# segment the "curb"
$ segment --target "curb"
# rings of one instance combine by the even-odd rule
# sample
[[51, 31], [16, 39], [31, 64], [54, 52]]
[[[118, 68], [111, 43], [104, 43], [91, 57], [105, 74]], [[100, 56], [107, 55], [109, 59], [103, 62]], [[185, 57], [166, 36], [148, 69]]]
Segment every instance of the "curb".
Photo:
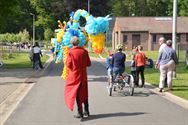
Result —
[[163, 93], [159, 92], [159, 88], [157, 88], [149, 83], [145, 83], [149, 86], [151, 87], [146, 89], [148, 89], [158, 95], [176, 104], [188, 110], [188, 100], [184, 99], [173, 94], [169, 92], [161, 92]]

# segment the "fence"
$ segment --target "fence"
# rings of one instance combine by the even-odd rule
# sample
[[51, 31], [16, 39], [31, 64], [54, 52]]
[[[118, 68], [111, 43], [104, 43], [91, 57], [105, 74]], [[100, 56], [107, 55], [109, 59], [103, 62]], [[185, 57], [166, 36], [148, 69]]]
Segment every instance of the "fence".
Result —
[[177, 50], [176, 48], [177, 52], [176, 50], [179, 61], [184, 62], [186, 61], [187, 57], [187, 53], [186, 53], [188, 50], [188, 44], [178, 43], [177, 46]]

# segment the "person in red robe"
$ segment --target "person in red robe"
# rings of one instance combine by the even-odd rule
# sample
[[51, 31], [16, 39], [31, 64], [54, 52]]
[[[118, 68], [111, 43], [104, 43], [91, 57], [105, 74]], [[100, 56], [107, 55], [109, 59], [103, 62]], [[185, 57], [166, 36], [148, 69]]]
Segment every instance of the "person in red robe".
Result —
[[[91, 66], [91, 62], [87, 51], [83, 48], [78, 46], [79, 42], [79, 41], [78, 37], [74, 36], [71, 40], [72, 45], [73, 43], [73, 48], [70, 49], [67, 57], [66, 64], [69, 70], [69, 73], [67, 78], [66, 81], [64, 89], [64, 99], [67, 106], [71, 111], [73, 111], [75, 100], [76, 100], [78, 110], [78, 114], [74, 116], [77, 118], [83, 118], [83, 116], [89, 116], [88, 94], [88, 90], [87, 71], [87, 67]], [[82, 105], [84, 102], [84, 114], [83, 112]]]

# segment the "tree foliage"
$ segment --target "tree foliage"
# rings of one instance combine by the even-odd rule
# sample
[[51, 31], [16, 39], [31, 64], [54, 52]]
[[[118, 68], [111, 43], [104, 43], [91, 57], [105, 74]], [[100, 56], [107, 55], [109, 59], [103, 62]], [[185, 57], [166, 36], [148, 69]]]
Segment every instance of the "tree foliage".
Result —
[[[47, 38], [44, 32], [49, 31], [46, 29], [51, 29], [53, 32], [57, 27], [57, 20], [66, 21], [69, 19], [69, 13], [78, 9], [83, 9], [88, 10], [88, 0], [0, 0], [0, 33], [12, 33], [16, 34], [25, 29], [27, 29], [30, 35], [32, 35], [32, 26], [33, 22], [32, 17], [30, 14], [31, 13], [35, 14], [35, 23], [36, 39], [42, 40]], [[94, 16], [105, 16], [111, 14], [114, 16], [172, 16], [173, 12], [173, 0], [90, 0], [90, 13]], [[188, 0], [178, 0], [178, 16], [188, 16]], [[80, 22], [85, 23], [84, 20]]]
[[44, 34], [44, 38], [46, 41], [50, 41], [50, 40], [53, 36], [53, 32], [50, 28], [46, 28], [48, 29], [45, 29]]

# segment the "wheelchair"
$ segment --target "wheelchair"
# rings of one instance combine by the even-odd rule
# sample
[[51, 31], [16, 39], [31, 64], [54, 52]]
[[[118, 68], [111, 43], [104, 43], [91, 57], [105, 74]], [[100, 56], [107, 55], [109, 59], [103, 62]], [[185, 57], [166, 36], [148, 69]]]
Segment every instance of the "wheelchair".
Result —
[[108, 80], [109, 84], [108, 89], [108, 95], [111, 96], [112, 96], [112, 93], [116, 91], [124, 91], [126, 92], [128, 90], [129, 95], [132, 96], [134, 95], [134, 86], [135, 88], [134, 80], [133, 76], [129, 74], [125, 73], [121, 74], [118, 74], [115, 79], [114, 77], [113, 79], [113, 75], [111, 76], [109, 76]]

